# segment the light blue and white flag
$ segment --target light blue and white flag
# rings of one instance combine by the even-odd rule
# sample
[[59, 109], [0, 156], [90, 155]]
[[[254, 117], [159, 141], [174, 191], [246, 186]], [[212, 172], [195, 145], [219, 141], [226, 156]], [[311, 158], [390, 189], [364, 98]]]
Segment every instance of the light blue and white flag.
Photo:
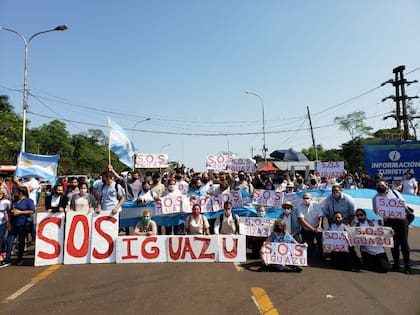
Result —
[[109, 133], [109, 144], [110, 150], [117, 154], [121, 162], [130, 167], [133, 167], [133, 158], [135, 147], [133, 143], [129, 138], [126, 133], [119, 125], [114, 122], [108, 117]]
[[23, 152], [21, 151], [18, 158], [15, 175], [19, 178], [30, 177], [36, 177], [48, 179], [52, 186], [54, 185], [56, 180], [59, 155], [39, 155]]

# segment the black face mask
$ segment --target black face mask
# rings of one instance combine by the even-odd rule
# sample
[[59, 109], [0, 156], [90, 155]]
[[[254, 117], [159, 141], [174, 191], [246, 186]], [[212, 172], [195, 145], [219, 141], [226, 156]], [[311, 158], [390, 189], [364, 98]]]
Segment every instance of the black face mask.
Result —
[[377, 187], [376, 189], [378, 193], [384, 193], [388, 190], [387, 189], [386, 187], [379, 186], [381, 187]]
[[367, 220], [366, 219], [365, 217], [360, 217], [356, 220], [358, 220], [358, 222], [363, 223]]
[[300, 179], [298, 180], [297, 181], [298, 184], [302, 184], [303, 182], [304, 181]]
[[202, 183], [206, 184], [208, 182], [208, 178], [202, 178]]
[[318, 182], [314, 179], [311, 179], [310, 183], [313, 185], [314, 185]]
[[282, 227], [280, 226], [276, 226], [276, 227], [275, 231], [279, 233], [283, 233], [284, 231]]

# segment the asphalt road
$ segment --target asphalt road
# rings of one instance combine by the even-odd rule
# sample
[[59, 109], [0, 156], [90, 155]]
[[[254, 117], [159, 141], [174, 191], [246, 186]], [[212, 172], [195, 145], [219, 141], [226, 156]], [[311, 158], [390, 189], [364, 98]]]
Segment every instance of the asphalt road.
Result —
[[[411, 257], [413, 265], [413, 275], [398, 273], [378, 274], [366, 271], [356, 273], [334, 270], [328, 267], [328, 262], [305, 268], [303, 273], [257, 272], [261, 264], [255, 260], [250, 260], [237, 266], [231, 263], [175, 263], [64, 265], [54, 267], [33, 267], [33, 248], [26, 253], [24, 266], [11, 266], [0, 270], [0, 314], [87, 314], [277, 314], [323, 314], [420, 314], [420, 228], [410, 228]], [[267, 293], [259, 297], [258, 292]]]

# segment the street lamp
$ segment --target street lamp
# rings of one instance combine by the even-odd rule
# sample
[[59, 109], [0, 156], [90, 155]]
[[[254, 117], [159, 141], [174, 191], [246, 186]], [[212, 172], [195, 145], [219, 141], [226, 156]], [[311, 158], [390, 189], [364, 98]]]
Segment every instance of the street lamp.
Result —
[[133, 138], [133, 143], [135, 143], [135, 131], [134, 129], [137, 125], [138, 124], [142, 122], [149, 121], [152, 119], [150, 118], [145, 118], [147, 119], [143, 119], [136, 122], [135, 123], [132, 128]]
[[34, 34], [27, 39], [19, 32], [12, 29], [0, 26], [0, 30], [8, 31], [16, 34], [23, 40], [24, 44], [24, 75], [23, 98], [23, 121], [22, 142], [22, 150], [25, 151], [25, 143], [26, 127], [26, 123], [27, 101], [27, 77], [28, 55], [28, 48], [30, 43], [33, 38], [39, 35], [50, 32], [57, 31], [64, 31], [69, 28], [65, 25], [61, 25], [51, 29], [47, 30], [38, 32]]
[[254, 95], [254, 96], [258, 97], [261, 102], [262, 109], [262, 113], [263, 131], [263, 155], [265, 163], [267, 161], [266, 156], [266, 154], [268, 150], [266, 146], [265, 133], [265, 123], [264, 106], [264, 102], [262, 98], [262, 97], [255, 93], [249, 91], [245, 91], [246, 94]]

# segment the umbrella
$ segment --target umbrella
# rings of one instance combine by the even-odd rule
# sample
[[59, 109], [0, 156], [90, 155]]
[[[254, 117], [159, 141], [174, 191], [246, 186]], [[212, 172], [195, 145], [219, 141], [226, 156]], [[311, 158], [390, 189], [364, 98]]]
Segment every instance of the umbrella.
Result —
[[280, 160], [285, 161], [309, 161], [307, 157], [301, 152], [298, 152], [290, 149], [288, 150], [279, 150], [273, 151], [270, 155], [270, 157]]
[[266, 162], [263, 166], [257, 169], [257, 172], [263, 172], [261, 171], [269, 172], [273, 172], [281, 170], [275, 166], [271, 163], [270, 162]]

